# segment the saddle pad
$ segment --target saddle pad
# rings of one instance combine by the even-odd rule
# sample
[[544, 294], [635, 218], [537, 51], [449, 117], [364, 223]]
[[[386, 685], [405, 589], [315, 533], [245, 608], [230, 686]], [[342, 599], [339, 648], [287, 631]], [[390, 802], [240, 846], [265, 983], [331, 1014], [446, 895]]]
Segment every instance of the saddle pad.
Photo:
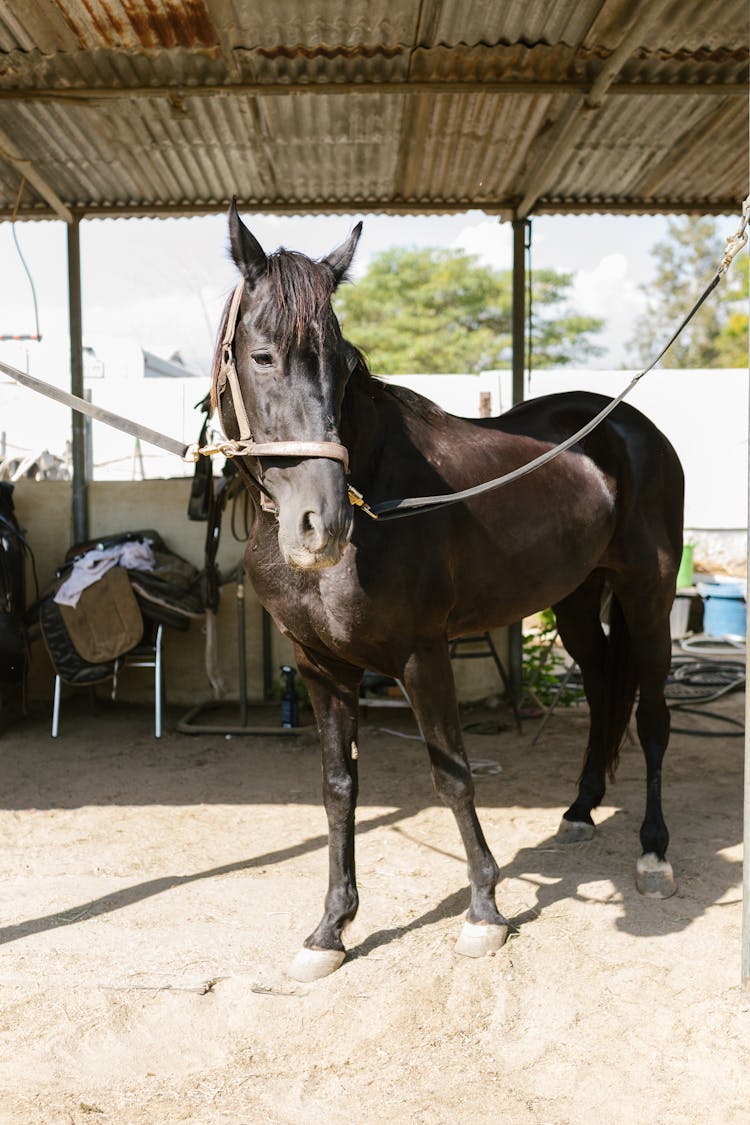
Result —
[[127, 573], [123, 568], [116, 566], [110, 570], [98, 581], [84, 590], [76, 606], [59, 606], [63, 621], [76, 651], [87, 663], [98, 664], [113, 660], [136, 646], [143, 636], [143, 619]]
[[116, 660], [98, 664], [89, 664], [80, 657], [73, 645], [62, 618], [59, 606], [50, 595], [39, 604], [39, 619], [42, 635], [55, 672], [67, 683], [79, 685], [92, 685], [106, 680], [114, 676], [116, 669]]

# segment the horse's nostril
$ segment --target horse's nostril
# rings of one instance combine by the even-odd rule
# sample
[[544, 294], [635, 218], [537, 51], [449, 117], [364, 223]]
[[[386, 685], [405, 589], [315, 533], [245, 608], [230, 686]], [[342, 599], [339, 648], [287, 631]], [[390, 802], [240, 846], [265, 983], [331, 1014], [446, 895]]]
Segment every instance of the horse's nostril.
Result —
[[321, 548], [325, 543], [328, 537], [328, 533], [323, 519], [319, 513], [313, 510], [309, 510], [303, 513], [300, 522], [300, 530], [302, 539], [311, 547], [316, 550]]

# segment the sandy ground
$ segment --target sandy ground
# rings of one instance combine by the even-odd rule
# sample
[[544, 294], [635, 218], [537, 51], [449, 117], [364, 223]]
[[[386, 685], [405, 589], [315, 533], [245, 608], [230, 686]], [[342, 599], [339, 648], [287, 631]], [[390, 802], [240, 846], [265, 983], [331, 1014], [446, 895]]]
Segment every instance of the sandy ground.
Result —
[[[632, 882], [643, 796], [643, 761], [636, 747], [626, 749], [617, 783], [598, 812], [599, 831], [591, 843], [560, 846], [554, 838], [559, 818], [573, 791], [586, 726], [580, 713], [558, 713], [535, 749], [529, 744], [538, 724], [494, 734], [466, 733], [470, 758], [500, 765], [477, 776], [478, 805], [488, 839], [503, 870], [500, 903], [516, 930], [499, 954], [477, 961], [457, 957], [452, 948], [468, 898], [458, 836], [450, 815], [435, 801], [421, 743], [381, 731], [381, 726], [415, 734], [409, 714], [369, 711], [360, 737], [362, 789], [357, 843], [362, 910], [348, 934], [349, 957], [337, 974], [310, 986], [292, 982], [284, 970], [320, 915], [326, 875], [326, 824], [320, 800], [318, 752], [311, 733], [290, 741], [171, 734], [155, 743], [149, 710], [115, 705], [92, 719], [82, 693], [64, 707], [61, 739], [51, 741], [46, 713], [14, 725], [0, 736], [2, 875], [0, 898], [0, 1121], [20, 1125], [55, 1123], [416, 1123], [750, 1122], [750, 998], [740, 992], [742, 738], [674, 736], [666, 774], [666, 809], [679, 892], [667, 902], [642, 900]], [[725, 699], [720, 708], [740, 717], [742, 695]], [[465, 722], [505, 720], [504, 712], [476, 713]], [[703, 717], [683, 721], [693, 729], [710, 726]]]

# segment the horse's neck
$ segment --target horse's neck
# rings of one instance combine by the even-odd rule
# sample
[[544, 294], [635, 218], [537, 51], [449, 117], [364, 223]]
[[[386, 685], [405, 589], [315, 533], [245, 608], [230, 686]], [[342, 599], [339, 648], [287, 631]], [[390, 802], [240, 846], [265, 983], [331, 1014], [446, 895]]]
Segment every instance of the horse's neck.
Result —
[[367, 461], [379, 442], [380, 421], [377, 403], [382, 394], [382, 387], [366, 370], [363, 365], [358, 365], [353, 372], [348, 383], [342, 406], [341, 423], [340, 429], [342, 442], [347, 446], [352, 467]]

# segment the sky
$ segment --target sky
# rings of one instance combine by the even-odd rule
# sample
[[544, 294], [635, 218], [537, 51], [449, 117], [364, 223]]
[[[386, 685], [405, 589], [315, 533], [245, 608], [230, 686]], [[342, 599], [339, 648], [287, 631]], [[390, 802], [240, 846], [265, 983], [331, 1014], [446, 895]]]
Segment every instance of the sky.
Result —
[[[81, 224], [84, 343], [96, 347], [98, 342], [120, 338], [166, 357], [177, 349], [192, 368], [208, 372], [220, 310], [238, 275], [228, 255], [226, 216], [184, 219], [89, 220]], [[653, 246], [667, 231], [664, 217], [552, 216], [532, 220], [532, 268], [554, 268], [575, 274], [570, 304], [580, 313], [603, 318], [606, 325], [598, 340], [606, 353], [592, 363], [601, 368], [619, 368], [633, 360], [628, 348], [646, 301], [642, 288], [654, 277]], [[282, 245], [320, 258], [344, 240], [359, 217], [365, 225], [352, 272], [354, 284], [374, 254], [393, 246], [463, 248], [494, 268], [505, 269], [512, 265], [511, 226], [476, 211], [452, 216], [394, 217], [379, 215], [302, 217], [243, 215], [244, 220], [268, 252]], [[67, 381], [67, 282], [66, 229], [62, 222], [17, 223], [16, 232], [36, 285], [43, 343], [0, 344], [0, 358], [58, 383]], [[33, 309], [30, 289], [13, 244], [10, 223], [0, 223], [0, 334], [33, 332]]]

